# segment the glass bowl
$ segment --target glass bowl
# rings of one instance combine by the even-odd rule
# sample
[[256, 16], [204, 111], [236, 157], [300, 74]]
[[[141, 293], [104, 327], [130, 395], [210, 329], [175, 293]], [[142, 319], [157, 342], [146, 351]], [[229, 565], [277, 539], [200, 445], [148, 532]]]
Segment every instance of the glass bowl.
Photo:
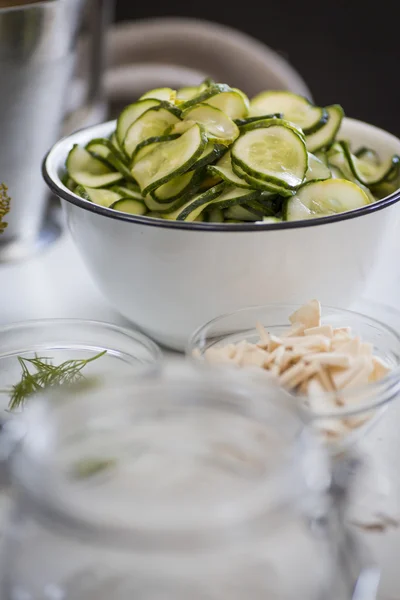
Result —
[[90, 359], [105, 351], [104, 355], [86, 365], [82, 371], [82, 375], [99, 376], [126, 377], [142, 370], [156, 370], [161, 359], [161, 352], [157, 345], [145, 336], [135, 331], [112, 324], [95, 321], [71, 319], [47, 319], [15, 323], [0, 329], [0, 411], [7, 411], [10, 399], [10, 389], [21, 380], [22, 370], [19, 357], [30, 359], [36, 356], [49, 359], [56, 366], [68, 360]]
[[[372, 344], [374, 354], [380, 358], [391, 368], [391, 372], [384, 378], [366, 386], [353, 388], [345, 393], [348, 400], [348, 406], [343, 407], [338, 406], [332, 411], [328, 402], [321, 403], [321, 411], [313, 415], [319, 418], [335, 418], [355, 415], [383, 407], [400, 393], [400, 335], [389, 326], [371, 317], [353, 311], [324, 306], [322, 310], [321, 323], [331, 325], [335, 328], [348, 326], [361, 340]], [[254, 343], [259, 342], [259, 335], [256, 329], [256, 324], [261, 323], [267, 331], [278, 336], [290, 328], [289, 316], [301, 306], [297, 305], [266, 305], [246, 308], [216, 318], [197, 329], [190, 339], [187, 349], [187, 354], [196, 358], [202, 360], [207, 349], [245, 340]], [[304, 406], [304, 397], [296, 395]], [[335, 392], [323, 394], [326, 398], [336, 393]]]
[[[374, 354], [386, 362], [392, 369], [388, 375], [379, 381], [346, 391], [346, 398], [351, 406], [331, 408], [334, 402], [321, 402], [321, 411], [315, 412], [307, 408], [305, 397], [289, 394], [293, 400], [300, 403], [308, 412], [315, 427], [324, 427], [329, 422], [334, 425], [334, 420], [358, 420], [359, 424], [336, 440], [324, 438], [337, 463], [350, 451], [359, 457], [361, 465], [355, 477], [349, 519], [367, 532], [381, 531], [400, 526], [400, 472], [398, 468], [398, 457], [400, 453], [400, 438], [398, 434], [400, 418], [400, 402], [395, 401], [400, 397], [400, 335], [395, 331], [400, 328], [400, 315], [392, 309], [389, 316], [384, 309], [377, 313], [383, 318], [390, 318], [396, 330], [374, 318], [357, 312], [322, 306], [322, 324], [330, 324], [335, 327], [349, 326], [364, 341], [372, 344]], [[186, 352], [196, 360], [205, 361], [204, 354], [206, 349], [244, 340], [256, 342], [260, 339], [255, 326], [258, 321], [270, 332], [278, 335], [290, 327], [289, 316], [300, 306], [288, 305], [269, 305], [247, 308], [216, 318], [201, 327], [191, 336]], [[253, 374], [262, 376], [265, 372], [258, 368], [253, 368]], [[328, 400], [331, 393], [325, 393], [324, 400]]]

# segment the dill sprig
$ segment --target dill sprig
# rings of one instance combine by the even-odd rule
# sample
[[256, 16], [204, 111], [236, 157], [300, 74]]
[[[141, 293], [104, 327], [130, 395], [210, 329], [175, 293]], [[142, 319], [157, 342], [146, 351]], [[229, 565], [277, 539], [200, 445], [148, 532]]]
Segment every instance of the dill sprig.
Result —
[[8, 392], [10, 395], [9, 410], [14, 410], [23, 407], [24, 403], [31, 395], [35, 393], [51, 387], [60, 386], [74, 383], [85, 377], [80, 373], [84, 367], [103, 356], [107, 352], [106, 350], [88, 359], [72, 360], [68, 360], [58, 365], [54, 365], [49, 358], [36, 356], [33, 358], [18, 357], [22, 372], [21, 380], [10, 388]]
[[8, 224], [3, 220], [10, 210], [10, 206], [11, 200], [8, 194], [8, 188], [3, 182], [0, 186], [0, 235], [4, 231]]

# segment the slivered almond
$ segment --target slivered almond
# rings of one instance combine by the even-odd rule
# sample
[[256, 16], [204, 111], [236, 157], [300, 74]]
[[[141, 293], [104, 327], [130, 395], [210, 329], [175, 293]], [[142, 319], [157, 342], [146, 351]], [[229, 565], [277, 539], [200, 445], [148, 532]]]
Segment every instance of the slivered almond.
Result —
[[341, 327], [337, 328], [334, 328], [333, 331], [334, 335], [339, 334], [347, 334], [349, 337], [351, 334], [351, 328], [349, 327]]
[[317, 353], [311, 353], [304, 357], [304, 360], [307, 362], [317, 363], [324, 366], [346, 368], [350, 366], [351, 362], [351, 358], [349, 355], [340, 353], [332, 352], [321, 352]]
[[322, 326], [309, 328], [304, 330], [304, 334], [305, 336], [316, 335], [322, 335], [329, 338], [333, 338], [333, 329], [331, 325], [320, 325]]
[[243, 340], [236, 345], [236, 352], [233, 358], [233, 362], [236, 364], [240, 366], [243, 357], [245, 352], [248, 345], [248, 342], [247, 342]]
[[330, 392], [335, 390], [334, 385], [330, 376], [330, 375], [322, 365], [317, 374], [317, 376], [322, 385], [327, 392]]
[[317, 372], [317, 368], [313, 365], [307, 365], [300, 361], [285, 371], [280, 377], [279, 381], [283, 386], [288, 387], [292, 389], [296, 387], [306, 380], [310, 378]]
[[267, 354], [261, 349], [254, 346], [250, 346], [252, 347], [247, 347], [244, 351], [241, 362], [241, 366], [257, 366], [263, 368]]
[[363, 356], [354, 358], [352, 365], [347, 370], [331, 370], [331, 377], [335, 385], [336, 389], [343, 389], [351, 386], [352, 387], [359, 382], [363, 382], [366, 376], [368, 382], [368, 377], [372, 370], [372, 362]]
[[374, 356], [372, 360], [373, 369], [370, 375], [370, 381], [376, 381], [386, 376], [390, 371], [389, 367], [378, 357]]
[[256, 328], [258, 333], [260, 337], [260, 340], [258, 344], [261, 347], [268, 348], [268, 347], [270, 340], [270, 336], [269, 334], [264, 327], [260, 322], [256, 322]]
[[292, 324], [299, 323], [303, 324], [307, 328], [318, 327], [320, 326], [321, 310], [321, 306], [319, 301], [314, 299], [293, 313], [289, 318], [289, 319]]
[[283, 338], [295, 336], [300, 336], [304, 334], [305, 330], [305, 325], [301, 323], [295, 323], [285, 332], [283, 333], [281, 337]]
[[298, 337], [294, 337], [286, 338], [282, 339], [282, 343], [285, 347], [290, 348], [312, 348], [316, 350], [324, 350], [326, 351], [330, 349], [331, 340], [325, 336], [319, 335], [310, 336]]
[[271, 352], [275, 350], [278, 346], [282, 345], [282, 340], [278, 337], [272, 334], [271, 334], [268, 348], [269, 352]]
[[285, 353], [285, 349], [283, 346], [279, 346], [275, 351], [274, 363], [281, 371], [281, 365], [282, 359]]
[[354, 357], [358, 357], [360, 353], [361, 343], [359, 338], [353, 338], [348, 341], [342, 345], [340, 347], [340, 352], [342, 353], [349, 354], [349, 355]]

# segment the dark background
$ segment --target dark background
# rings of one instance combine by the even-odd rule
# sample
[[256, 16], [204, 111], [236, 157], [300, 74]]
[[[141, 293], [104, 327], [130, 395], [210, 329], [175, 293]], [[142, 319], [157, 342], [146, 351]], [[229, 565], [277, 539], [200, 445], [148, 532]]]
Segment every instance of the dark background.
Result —
[[214, 21], [240, 29], [262, 41], [285, 57], [297, 70], [306, 81], [313, 94], [315, 102], [322, 105], [337, 103], [342, 104], [347, 115], [368, 121], [400, 136], [400, 3], [380, 2], [309, 0], [215, 0], [171, 0], [140, 2], [129, 0], [117, 0], [116, 20], [168, 16], [196, 17]]

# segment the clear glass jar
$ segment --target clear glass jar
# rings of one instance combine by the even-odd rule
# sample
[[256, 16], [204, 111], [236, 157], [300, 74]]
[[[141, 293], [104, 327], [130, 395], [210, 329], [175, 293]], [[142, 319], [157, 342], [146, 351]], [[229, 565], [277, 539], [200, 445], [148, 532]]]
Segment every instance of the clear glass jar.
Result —
[[345, 486], [331, 483], [328, 459], [285, 394], [273, 386], [267, 391], [245, 374], [193, 367], [180, 363], [158, 378], [138, 379], [105, 388], [94, 383], [59, 392], [33, 402], [24, 415], [27, 432], [13, 455], [14, 502], [2, 559], [2, 600], [107, 600], [217, 600], [349, 600], [356, 589], [356, 600], [373, 600], [377, 575], [358, 566], [358, 549], [340, 521]]

